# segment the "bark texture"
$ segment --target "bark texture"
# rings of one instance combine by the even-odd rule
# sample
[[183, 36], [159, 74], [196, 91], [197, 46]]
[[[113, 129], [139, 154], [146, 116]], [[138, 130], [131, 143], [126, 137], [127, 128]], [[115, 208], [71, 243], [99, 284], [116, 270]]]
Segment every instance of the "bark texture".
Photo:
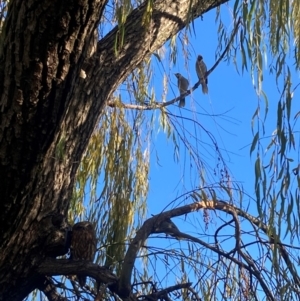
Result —
[[[116, 55], [114, 47], [118, 26], [98, 42], [96, 52], [88, 58], [89, 47], [107, 2], [106, 0], [26, 0], [11, 0], [4, 27], [2, 31], [0, 50], [0, 222], [0, 300], [22, 300], [35, 288], [44, 286], [38, 280], [38, 268], [47, 256], [61, 254], [61, 249], [56, 251], [57, 237], [56, 232], [61, 233], [62, 240], [66, 239], [67, 228], [66, 224], [57, 224], [52, 217], [66, 215], [72, 192], [76, 170], [105, 103], [123, 80], [143, 59], [161, 46], [189, 22], [211, 9], [228, 0], [197, 0], [164, 0], [154, 1], [152, 17], [146, 27], [142, 22], [146, 3], [137, 8], [129, 15], [125, 24], [125, 43]], [[86, 72], [86, 78], [80, 76], [82, 68]]]

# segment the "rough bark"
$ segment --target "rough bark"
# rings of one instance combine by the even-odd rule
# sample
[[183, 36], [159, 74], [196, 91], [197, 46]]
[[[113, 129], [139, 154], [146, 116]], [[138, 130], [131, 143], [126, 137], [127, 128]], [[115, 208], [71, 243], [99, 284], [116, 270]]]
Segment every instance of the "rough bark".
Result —
[[[0, 236], [0, 300], [21, 300], [33, 289], [39, 286], [37, 269], [47, 255], [47, 250], [51, 242], [51, 234], [57, 228], [51, 217], [55, 215], [66, 215], [78, 165], [105, 103], [123, 80], [144, 58], [160, 47], [190, 21], [227, 0], [214, 1], [210, 0], [203, 1], [177, 0], [166, 0], [154, 1], [152, 19], [147, 27], [143, 26], [142, 19], [146, 5], [142, 5], [130, 14], [125, 25], [125, 42], [116, 56], [114, 44], [118, 28], [114, 29], [98, 42], [96, 53], [87, 60], [87, 53], [94, 31], [98, 24], [107, 0], [26, 0], [13, 0], [10, 4], [1, 39], [0, 60]], [[79, 77], [83, 67], [88, 77]]]
[[115, 285], [118, 279], [108, 268], [99, 266], [90, 262], [81, 262], [72, 261], [65, 259], [47, 259], [39, 266], [38, 271], [41, 275], [57, 276], [58, 275], [69, 275], [75, 272], [78, 274], [92, 277], [100, 283], [110, 284], [111, 285]]

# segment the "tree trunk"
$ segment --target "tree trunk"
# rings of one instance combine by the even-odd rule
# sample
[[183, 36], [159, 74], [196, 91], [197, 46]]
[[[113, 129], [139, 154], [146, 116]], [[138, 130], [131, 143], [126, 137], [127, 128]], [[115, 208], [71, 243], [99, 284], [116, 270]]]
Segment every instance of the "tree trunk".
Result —
[[[147, 27], [141, 23], [145, 10], [145, 4], [136, 9], [128, 16], [125, 26], [125, 42], [116, 54], [114, 46], [118, 28], [114, 29], [98, 42], [96, 51], [90, 58], [87, 53], [107, 1], [101, 0], [26, 0], [15, 0], [10, 2], [4, 28], [2, 30], [0, 56], [0, 194], [0, 300], [20, 300], [28, 295], [32, 290], [40, 285], [35, 271], [49, 253], [51, 234], [56, 227], [52, 217], [62, 214], [66, 216], [78, 166], [93, 130], [96, 125], [105, 103], [130, 72], [147, 56], [159, 48], [190, 21], [207, 11], [227, 1], [221, 0], [194, 1], [190, 4], [191, 0], [166, 0], [154, 1], [152, 17]], [[82, 68], [85, 72], [87, 77], [81, 76]]]

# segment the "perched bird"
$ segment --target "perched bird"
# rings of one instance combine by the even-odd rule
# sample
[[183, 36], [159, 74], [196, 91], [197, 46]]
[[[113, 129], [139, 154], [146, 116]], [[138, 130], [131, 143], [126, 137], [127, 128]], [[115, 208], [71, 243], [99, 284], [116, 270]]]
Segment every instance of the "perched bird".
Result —
[[[176, 73], [175, 76], [177, 77], [178, 81], [177, 83], [180, 94], [181, 95], [185, 93], [188, 89], [189, 84], [188, 80], [179, 73]], [[179, 103], [179, 107], [184, 107], [185, 105], [185, 98], [181, 98]]]
[[207, 68], [203, 60], [203, 57], [200, 55], [198, 55], [196, 62], [196, 72], [201, 85], [202, 85], [202, 92], [205, 94], [209, 93], [208, 92], [208, 85], [207, 87], [208, 81], [206, 76]]
[[164, 233], [172, 236], [179, 239], [181, 233], [179, 229], [177, 227], [172, 221], [169, 217], [168, 219], [165, 220], [159, 225], [154, 229], [153, 233]]
[[[82, 221], [84, 222], [79, 222], [75, 224], [72, 228], [72, 234], [70, 250], [70, 259], [77, 261], [82, 260], [93, 262], [96, 251], [96, 237], [94, 228], [91, 223], [87, 221]], [[86, 284], [86, 276], [81, 276], [77, 275], [77, 280], [78, 278], [79, 283], [82, 287]]]

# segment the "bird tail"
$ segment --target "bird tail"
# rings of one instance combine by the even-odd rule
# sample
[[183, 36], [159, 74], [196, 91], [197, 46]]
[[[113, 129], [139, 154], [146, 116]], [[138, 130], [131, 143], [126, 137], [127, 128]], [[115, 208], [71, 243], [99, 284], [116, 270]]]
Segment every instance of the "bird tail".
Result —
[[77, 278], [79, 283], [81, 287], [84, 287], [86, 282], [86, 276], [81, 276], [77, 275]]
[[204, 94], [208, 94], [208, 88], [207, 84], [203, 81], [201, 82], [202, 88], [203, 95]]
[[184, 107], [185, 105], [185, 98], [181, 98], [183, 99], [180, 99], [179, 103], [179, 107]]

